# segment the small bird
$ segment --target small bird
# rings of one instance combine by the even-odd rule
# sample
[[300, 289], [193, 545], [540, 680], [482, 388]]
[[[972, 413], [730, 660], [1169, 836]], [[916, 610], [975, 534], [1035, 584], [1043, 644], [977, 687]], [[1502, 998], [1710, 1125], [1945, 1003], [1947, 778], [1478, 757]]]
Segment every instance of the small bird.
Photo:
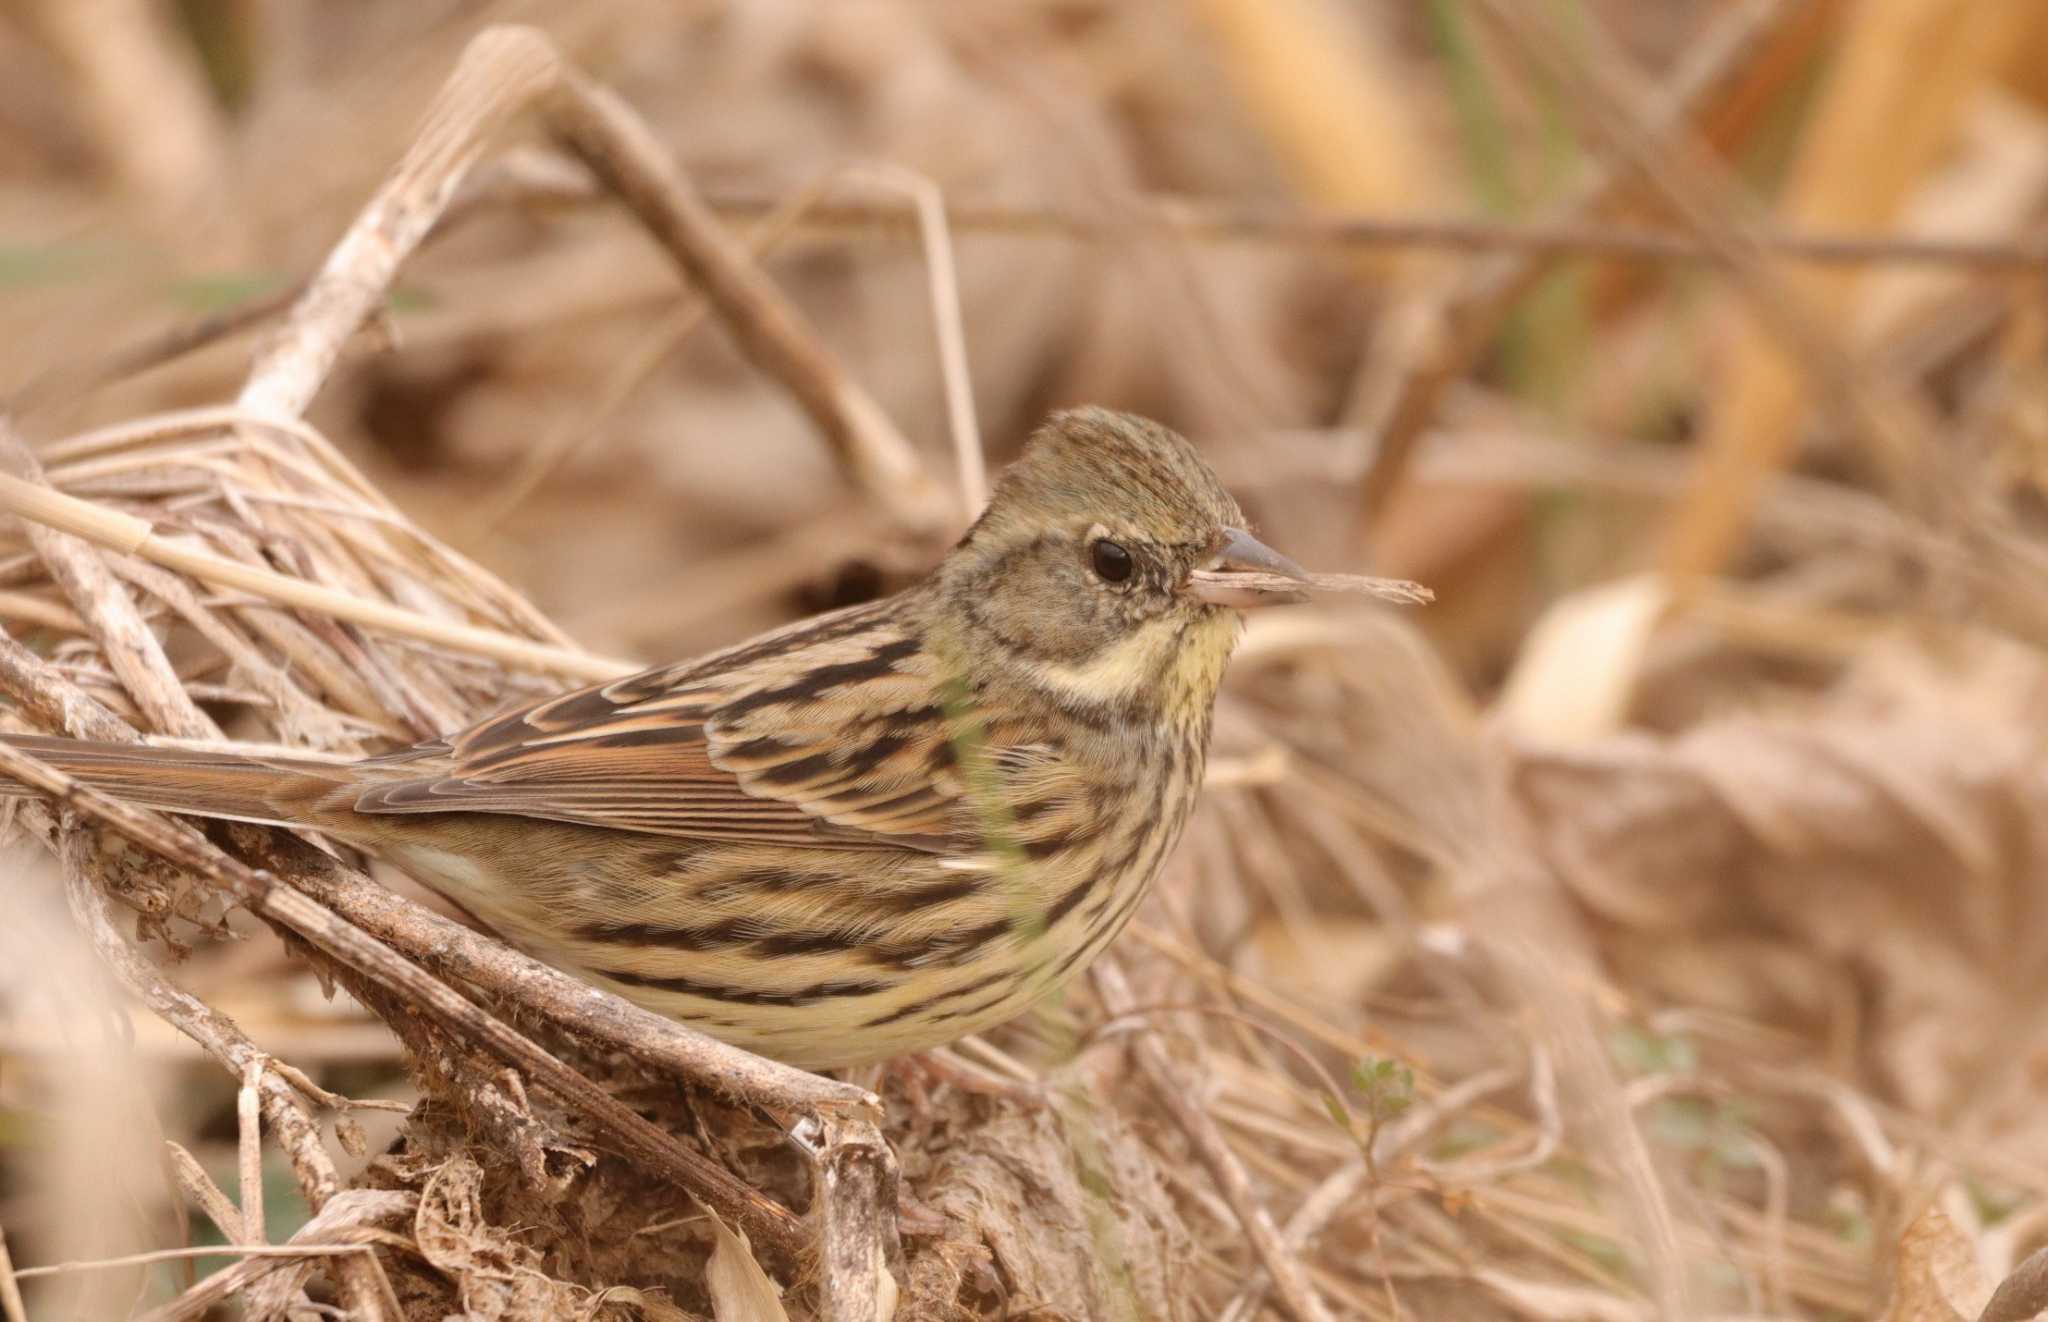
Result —
[[1246, 608], [1302, 600], [1303, 570], [1250, 536], [1239, 508], [1186, 439], [1141, 417], [1092, 408], [1056, 413], [1000, 478], [988, 507], [930, 577], [896, 595], [801, 621], [716, 653], [539, 701], [406, 751], [350, 763], [12, 735], [6, 741], [127, 802], [202, 816], [309, 828], [392, 861], [534, 956], [735, 1045], [808, 1069], [855, 1065], [943, 1044], [1008, 1019], [1085, 967], [1132, 917], [1181, 832], [1202, 781], [1214, 701]]

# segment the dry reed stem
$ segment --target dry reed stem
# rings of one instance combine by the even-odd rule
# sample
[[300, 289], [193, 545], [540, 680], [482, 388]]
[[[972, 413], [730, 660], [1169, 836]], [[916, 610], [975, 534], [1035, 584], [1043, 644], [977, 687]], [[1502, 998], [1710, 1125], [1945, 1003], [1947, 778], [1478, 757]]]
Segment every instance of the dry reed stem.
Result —
[[426, 113], [408, 151], [297, 300], [283, 328], [260, 353], [236, 404], [255, 416], [298, 419], [326, 381], [345, 344], [381, 304], [402, 265], [432, 227], [467, 171], [499, 130], [551, 86], [559, 75], [559, 58], [545, 39], [523, 29], [490, 29], [474, 39]]
[[368, 1253], [369, 1247], [364, 1245], [275, 1245], [259, 1243], [197, 1246], [157, 1250], [102, 1259], [72, 1260], [15, 1271], [16, 1279], [50, 1276], [82, 1271], [110, 1270], [133, 1266], [206, 1257], [263, 1257], [287, 1260], [312, 1256], [338, 1256]]
[[881, 188], [902, 193], [911, 203], [926, 270], [930, 312], [959, 484], [963, 519], [970, 523], [986, 505], [988, 485], [984, 452], [974, 404], [957, 274], [944, 193], [931, 178], [900, 166], [886, 165], [862, 168], [856, 172]]
[[189, 625], [226, 658], [233, 672], [255, 686], [258, 693], [273, 705], [277, 729], [292, 737], [325, 748], [344, 742], [344, 724], [301, 688], [289, 669], [274, 664], [260, 650], [206, 607], [183, 578], [131, 557], [110, 554], [108, 561], [115, 573], [142, 589]]
[[431, 108], [411, 149], [324, 264], [278, 336], [259, 359], [238, 402], [250, 414], [297, 418], [324, 381], [349, 336], [368, 318], [392, 283], [399, 267], [431, 230], [489, 140], [515, 113], [536, 105], [555, 133], [634, 213], [717, 309], [747, 356], [783, 384], [814, 419], [863, 488], [916, 535], [929, 535], [947, 524], [936, 490], [911, 449], [876, 403], [825, 350], [809, 323], [724, 232], [669, 154], [625, 104], [564, 63], [545, 35], [534, 29], [496, 26], [475, 37]]
[[[219, 730], [183, 689], [160, 642], [105, 562], [91, 547], [44, 524], [28, 524], [29, 541], [88, 628], [118, 680], [143, 710], [154, 729], [190, 737], [219, 737]], [[4, 475], [54, 498], [43, 484], [40, 464], [0, 419], [0, 460], [22, 476]]]

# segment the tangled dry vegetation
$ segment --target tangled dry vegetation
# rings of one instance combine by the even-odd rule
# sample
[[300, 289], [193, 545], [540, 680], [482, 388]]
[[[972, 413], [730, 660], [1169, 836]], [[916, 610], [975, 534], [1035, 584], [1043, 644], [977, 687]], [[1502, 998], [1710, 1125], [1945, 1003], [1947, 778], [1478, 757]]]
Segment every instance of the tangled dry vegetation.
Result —
[[2048, 1300], [2048, 1030], [2048, 794], [2041, 229], [2048, 175], [2048, 13], [2032, 0], [1327, 3], [1323, 0], [1088, 0], [273, 4], [26, 0], [0, 11], [0, 249], [5, 397], [0, 672], [8, 728], [267, 742], [347, 756], [437, 733], [509, 701], [889, 589], [930, 566], [998, 461], [1049, 406], [1091, 400], [1156, 414], [1195, 435], [1275, 539], [1308, 563], [1421, 578], [1438, 594], [1426, 612], [1331, 604], [1259, 621], [1231, 675], [1207, 798], [1147, 910], [1088, 986], [938, 1061], [836, 1083], [749, 1061], [586, 993], [434, 912], [410, 885], [260, 827], [190, 833], [98, 803], [16, 808], [0, 938], [0, 1316], [375, 1318], [1161, 1317], [2026, 1319]]

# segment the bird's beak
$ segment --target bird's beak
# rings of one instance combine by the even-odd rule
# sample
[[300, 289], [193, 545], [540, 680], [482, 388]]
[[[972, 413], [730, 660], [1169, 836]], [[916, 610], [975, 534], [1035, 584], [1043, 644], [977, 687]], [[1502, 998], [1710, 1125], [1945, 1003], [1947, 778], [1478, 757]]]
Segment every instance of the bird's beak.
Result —
[[1192, 573], [1181, 591], [1187, 596], [1204, 604], [1245, 609], [1307, 601], [1307, 572], [1289, 558], [1268, 547], [1242, 529], [1228, 528], [1216, 554]]

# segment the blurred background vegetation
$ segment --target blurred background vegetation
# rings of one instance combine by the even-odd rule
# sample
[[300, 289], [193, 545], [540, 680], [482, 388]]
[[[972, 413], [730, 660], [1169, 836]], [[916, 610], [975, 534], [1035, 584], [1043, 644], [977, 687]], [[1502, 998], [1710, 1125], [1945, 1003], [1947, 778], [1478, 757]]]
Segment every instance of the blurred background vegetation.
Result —
[[[234, 396], [255, 342], [401, 154], [464, 44], [489, 22], [533, 23], [640, 113], [946, 483], [954, 461], [928, 259], [900, 187], [907, 171], [945, 197], [973, 410], [994, 465], [1053, 407], [1093, 402], [1155, 415], [1198, 440], [1272, 541], [1315, 568], [1422, 579], [1438, 601], [1419, 613], [1329, 604], [1260, 622], [1219, 715], [1217, 785], [1124, 953], [1144, 1004], [1223, 1012], [1160, 1018], [1280, 1223], [1304, 1214], [1313, 1280], [1340, 1316], [1967, 1318], [2048, 1233], [2048, 780], [2039, 735], [2048, 706], [2048, 7], [2035, 0], [191, 0], [3, 0], [0, 37], [0, 398], [32, 441]], [[585, 647], [653, 662], [907, 583], [938, 553], [879, 518], [787, 396], [747, 365], [619, 209], [581, 195], [530, 127], [514, 127], [309, 415], [416, 523], [509, 579]], [[172, 1138], [233, 1186], [235, 1090], [161, 1024], [104, 1000], [43, 866], [20, 852], [4, 882], [0, 972], [0, 1220], [18, 1268], [186, 1243], [159, 1151]], [[1039, 1278], [997, 1229], [921, 1308], [935, 1316], [1276, 1315], [1236, 1221], [1136, 1086], [1103, 1092], [1153, 1192], [1115, 1283]], [[278, 1054], [342, 1093], [412, 1100], [393, 1038], [267, 938], [201, 945], [175, 976]], [[597, 1280], [548, 1226], [495, 1208], [596, 1316], [709, 1314], [694, 1267]], [[183, 1266], [101, 1287], [36, 1278], [34, 1316], [117, 1316], [182, 1287]], [[1032, 1072], [1063, 1079], [1101, 1010], [1082, 992], [1002, 1042]], [[912, 1183], [942, 1210], [948, 1121], [895, 1133]], [[122, 351], [216, 316], [249, 324], [140, 371]], [[32, 642], [59, 602], [0, 590], [0, 624]], [[1386, 1164], [1362, 1155], [1385, 1125], [1427, 1119]], [[306, 1214], [279, 1168], [272, 1238]], [[996, 1123], [980, 1099], [951, 1114], [956, 1129]], [[595, 1295], [606, 1284], [655, 1288], [657, 1303]], [[370, 1114], [372, 1154], [398, 1117]]]

